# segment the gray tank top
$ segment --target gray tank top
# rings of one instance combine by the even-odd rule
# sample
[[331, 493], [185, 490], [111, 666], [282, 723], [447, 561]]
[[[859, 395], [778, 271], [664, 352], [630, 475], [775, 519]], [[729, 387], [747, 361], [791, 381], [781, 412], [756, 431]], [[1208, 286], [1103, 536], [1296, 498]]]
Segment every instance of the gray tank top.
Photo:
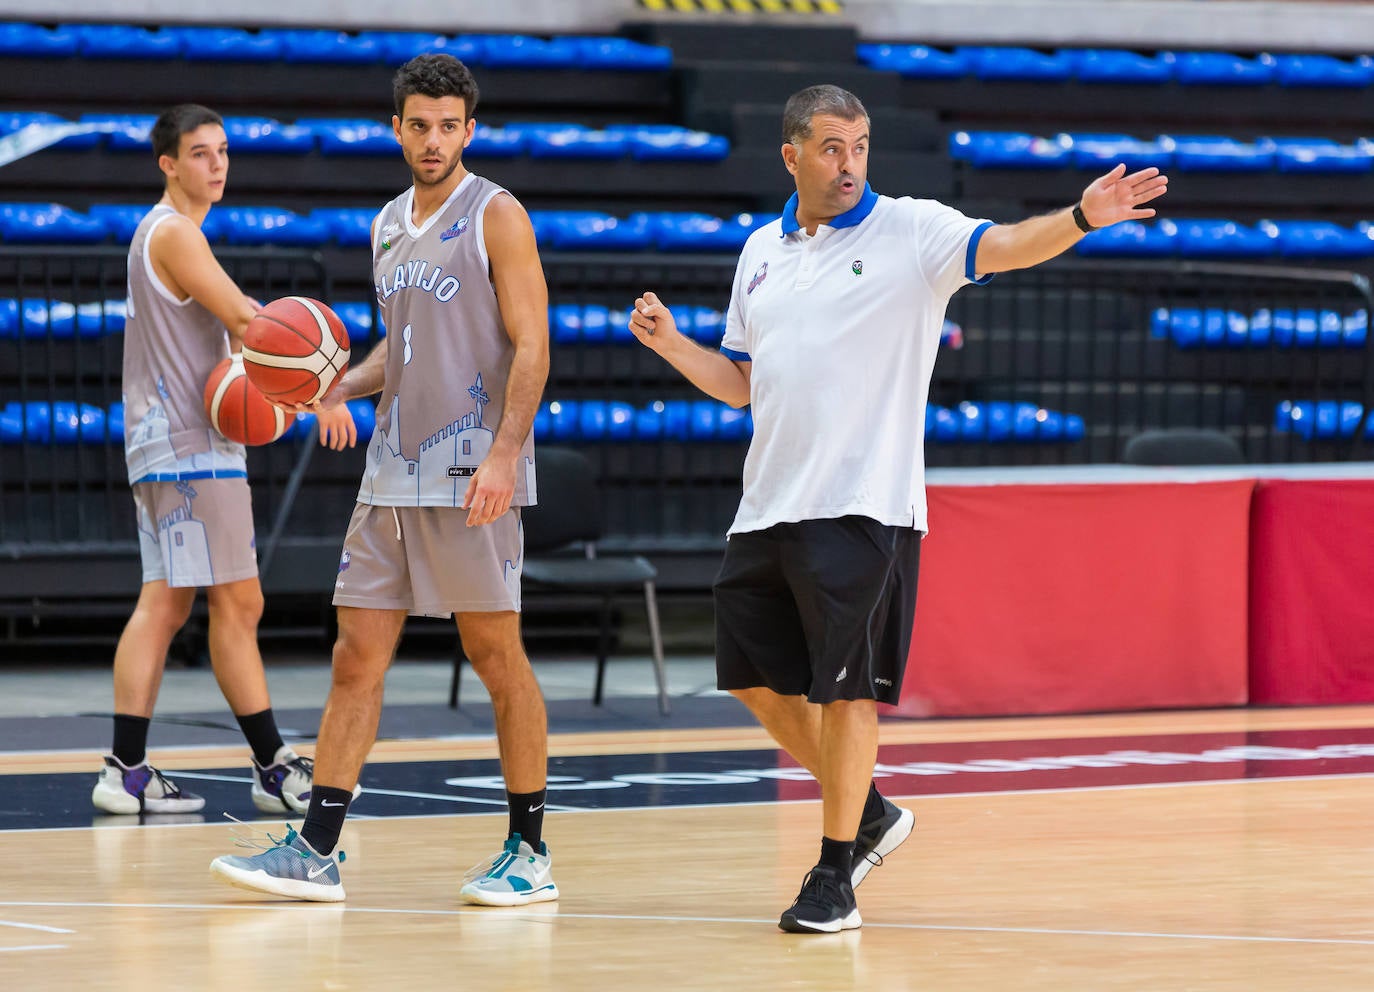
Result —
[[177, 215], [172, 207], [160, 203], [146, 215], [134, 233], [128, 256], [128, 294], [122, 372], [126, 463], [130, 482], [246, 476], [245, 448], [224, 438], [212, 428], [204, 411], [203, 390], [210, 372], [229, 352], [226, 329], [210, 311], [190, 298], [180, 302], [157, 277], [145, 247], [157, 226]]
[[[499, 427], [514, 348], [504, 326], [489, 273], [482, 218], [490, 199], [505, 190], [488, 180], [469, 173], [441, 208], [418, 229], [412, 222], [413, 189], [387, 204], [377, 218], [373, 246], [375, 288], [389, 342], [384, 384], [358, 498], [362, 503], [393, 506], [460, 506], [472, 475], [487, 453]], [[532, 437], [524, 439], [512, 505], [532, 505], [536, 499]]]

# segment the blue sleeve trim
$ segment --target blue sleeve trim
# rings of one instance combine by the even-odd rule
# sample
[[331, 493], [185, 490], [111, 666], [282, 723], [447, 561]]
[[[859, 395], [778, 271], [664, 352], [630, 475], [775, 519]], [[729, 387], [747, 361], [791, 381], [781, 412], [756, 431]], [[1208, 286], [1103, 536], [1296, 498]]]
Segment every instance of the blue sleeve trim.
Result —
[[747, 352], [735, 351], [722, 346], [718, 350], [728, 358], [734, 361], [739, 361], [752, 362], [751, 356]]
[[243, 470], [202, 470], [189, 472], [151, 473], [136, 480], [131, 484], [138, 484], [148, 482], [169, 482], [204, 479], [247, 478], [247, 473]]
[[993, 222], [987, 220], [974, 230], [969, 239], [966, 256], [965, 275], [968, 281], [976, 285], [984, 285], [991, 281], [996, 273], [989, 273], [979, 278], [976, 269], [976, 263], [977, 249], [982, 237], [987, 230], [993, 226]]

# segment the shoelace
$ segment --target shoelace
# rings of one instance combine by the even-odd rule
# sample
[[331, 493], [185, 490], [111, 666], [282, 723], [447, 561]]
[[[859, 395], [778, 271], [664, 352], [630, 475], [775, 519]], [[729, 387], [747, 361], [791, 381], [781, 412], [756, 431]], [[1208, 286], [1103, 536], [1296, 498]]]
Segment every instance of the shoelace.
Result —
[[504, 860], [510, 857], [509, 852], [503, 850], [495, 856], [485, 858], [472, 866], [463, 873], [463, 884], [488, 876], [500, 866]]
[[[279, 836], [265, 830], [259, 830], [225, 812], [224, 816], [242, 829], [231, 828], [230, 833], [234, 837], [236, 846], [266, 852], [282, 847], [290, 847], [299, 834], [287, 823], [285, 836]], [[340, 864], [346, 861], [346, 853], [338, 849], [334, 854]], [[305, 859], [313, 855], [308, 851], [296, 851]], [[263, 843], [262, 838], [266, 839], [268, 843]]]
[[313, 779], [313, 758], [305, 756], [298, 756], [285, 764], [289, 768], [293, 768], [299, 771], [303, 774]]
[[[159, 783], [163, 790], [163, 798], [181, 798], [181, 789], [168, 779], [156, 768], [150, 765], [148, 767], [153, 778]], [[145, 795], [147, 786], [145, 783]]]
[[798, 898], [799, 903], [804, 901], [822, 905], [842, 904], [845, 900], [843, 899], [841, 887], [837, 879], [827, 874], [817, 875], [814, 869], [805, 876], [801, 892]]

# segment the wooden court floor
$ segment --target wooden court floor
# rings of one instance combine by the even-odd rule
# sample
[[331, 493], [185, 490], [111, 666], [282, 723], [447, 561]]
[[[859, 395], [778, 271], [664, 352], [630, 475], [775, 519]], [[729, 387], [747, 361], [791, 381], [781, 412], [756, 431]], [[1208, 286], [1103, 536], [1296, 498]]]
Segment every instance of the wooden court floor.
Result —
[[[455, 898], [462, 871], [500, 843], [503, 815], [397, 817], [353, 820], [345, 831], [347, 903], [340, 907], [282, 903], [218, 885], [207, 872], [210, 859], [233, 848], [227, 823], [112, 825], [0, 831], [0, 989], [473, 989], [552, 990], [708, 989], [1039, 990], [1234, 990], [1367, 990], [1374, 986], [1374, 781], [1365, 760], [1323, 763], [1318, 774], [1189, 782], [940, 792], [939, 780], [909, 802], [918, 814], [914, 837], [857, 890], [865, 927], [837, 936], [787, 936], [774, 926], [816, 853], [820, 809], [814, 801], [709, 804], [551, 813], [545, 825], [563, 898], [556, 904], [508, 910], [465, 907]], [[883, 744], [923, 746], [1120, 737], [1151, 754], [1193, 734], [1320, 731], [1374, 742], [1374, 709], [1344, 708], [886, 725]], [[751, 730], [556, 737], [555, 755], [766, 750], [767, 741]], [[376, 762], [490, 756], [491, 742], [426, 741], [379, 745]], [[92, 755], [53, 752], [5, 756], [1, 776], [92, 768]], [[213, 767], [218, 756], [197, 753], [154, 755], [168, 767]]]

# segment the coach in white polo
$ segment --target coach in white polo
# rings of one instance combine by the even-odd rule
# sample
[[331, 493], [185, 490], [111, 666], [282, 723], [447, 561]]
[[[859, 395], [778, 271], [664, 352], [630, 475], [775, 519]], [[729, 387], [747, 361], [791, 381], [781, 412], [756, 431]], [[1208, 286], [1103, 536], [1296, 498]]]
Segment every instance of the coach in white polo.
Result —
[[870, 120], [857, 96], [824, 84], [795, 93], [784, 108], [782, 158], [797, 187], [779, 219], [753, 233], [740, 254], [722, 348], [710, 352], [680, 334], [667, 307], [648, 291], [635, 303], [630, 330], [704, 392], [735, 407], [752, 406], [755, 431], [744, 468], [743, 494], [715, 589], [718, 684], [744, 701], [782, 748], [819, 780], [824, 801], [821, 857], [778, 925], [792, 932], [831, 932], [861, 925], [852, 889], [908, 836], [914, 817], [880, 796], [871, 781], [877, 753], [877, 702], [897, 702], [912, 629], [921, 534], [927, 529], [922, 445], [926, 402], [948, 298], [965, 283], [982, 283], [997, 272], [1032, 266], [1064, 252], [1090, 230], [1155, 214], [1146, 204], [1166, 192], [1167, 179], [1152, 168], [1127, 176], [1122, 165], [1087, 186], [1078, 205], [1007, 226], [973, 219], [935, 201], [877, 195], [866, 183]]

